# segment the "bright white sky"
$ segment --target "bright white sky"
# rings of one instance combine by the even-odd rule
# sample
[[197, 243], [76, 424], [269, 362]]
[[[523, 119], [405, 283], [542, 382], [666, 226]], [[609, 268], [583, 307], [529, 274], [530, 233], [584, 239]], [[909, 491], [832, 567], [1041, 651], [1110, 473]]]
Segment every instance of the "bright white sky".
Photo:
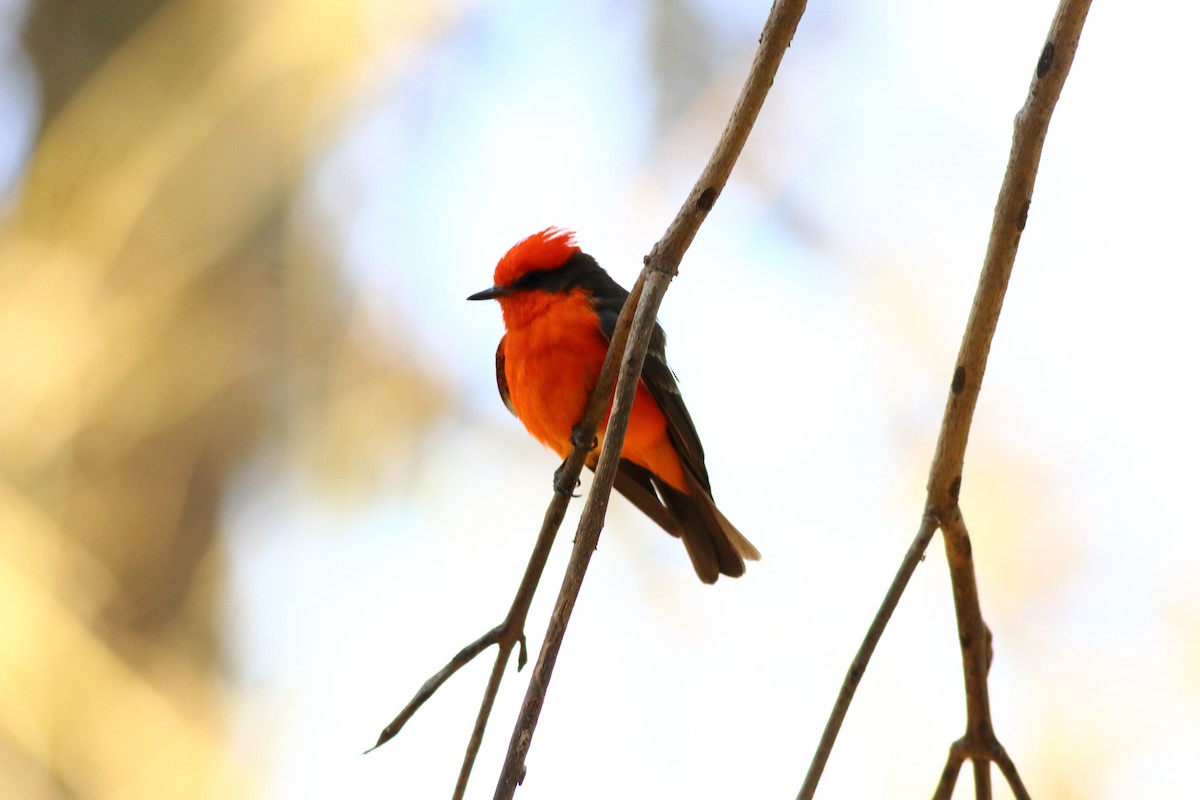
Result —
[[[567, 635], [519, 798], [794, 797], [849, 660], [919, 522], [926, 474], [1012, 131], [1054, 8], [1053, 2], [900, 4], [864, 1], [809, 8], [745, 157], [685, 261], [662, 309], [671, 360], [703, 439], [719, 504], [765, 555], [741, 581], [696, 582], [681, 545], [616, 503]], [[268, 798], [448, 797], [491, 662], [485, 657], [455, 677], [389, 746], [365, 758], [357, 754], [444, 660], [503, 617], [547, 503], [556, 460], [528, 438], [495, 397], [491, 356], [501, 331], [499, 309], [462, 300], [490, 283], [495, 260], [518, 238], [552, 223], [577, 228], [581, 243], [626, 286], [680, 203], [719, 132], [770, 2], [703, 2], [723, 62], [712, 87], [661, 140], [654, 135], [643, 3], [528, 1], [447, 6], [440, 39], [397, 44], [375, 94], [313, 181], [312, 203], [339, 230], [351, 279], [372, 318], [421, 350], [455, 397], [441, 428], [425, 442], [421, 470], [359, 509], [318, 507], [300, 482], [254, 488], [228, 513], [237, 579], [229, 613], [239, 637], [234, 669], [244, 703], [235, 743], [250, 764], [270, 763]], [[985, 614], [995, 635], [992, 699], [997, 731], [1036, 796], [1102, 798], [1176, 796], [1200, 747], [1200, 486], [1196, 221], [1200, 216], [1195, 5], [1173, 3], [1169, 20], [1143, 4], [1096, 4], [1054, 121], [969, 448], [962, 505], [975, 542]], [[873, 660], [822, 783], [822, 798], [928, 796], [965, 715], [946, 567], [936, 539]], [[468, 796], [490, 797], [527, 675], [508, 673]], [[526, 632], [536, 648], [569, 550], [570, 530], [558, 543]]]

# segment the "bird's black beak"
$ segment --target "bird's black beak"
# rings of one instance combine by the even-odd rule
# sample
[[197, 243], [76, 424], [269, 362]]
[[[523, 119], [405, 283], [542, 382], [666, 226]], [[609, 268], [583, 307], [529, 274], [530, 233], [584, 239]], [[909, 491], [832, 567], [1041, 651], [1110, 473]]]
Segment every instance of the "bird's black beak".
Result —
[[502, 286], [494, 286], [474, 294], [465, 299], [469, 301], [473, 301], [497, 299], [510, 295], [512, 293], [509, 288]]

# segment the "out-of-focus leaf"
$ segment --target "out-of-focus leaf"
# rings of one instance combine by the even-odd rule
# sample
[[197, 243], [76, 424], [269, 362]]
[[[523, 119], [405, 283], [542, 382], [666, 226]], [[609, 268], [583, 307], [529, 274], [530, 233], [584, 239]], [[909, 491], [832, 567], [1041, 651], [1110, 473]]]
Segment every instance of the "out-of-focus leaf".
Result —
[[[158, 4], [101, 3], [81, 14], [74, 4], [42, 3], [32, 11], [33, 28], [26, 40], [41, 71], [46, 119], [0, 242], [0, 609], [0, 686], [0, 767], [12, 765], [24, 789], [51, 797], [189, 798], [246, 796], [253, 785], [225, 752], [213, 615], [223, 559], [214, 544], [224, 493], [242, 463], [275, 435], [344, 443], [337, 470], [435, 410], [425, 377], [355, 324], [332, 261], [313, 254], [320, 241], [288, 224], [292, 200], [331, 126], [345, 113], [374, 51], [359, 6], [326, 0], [268, 0], [254, 3], [182, 0]], [[277, 422], [300, 409], [312, 411], [299, 422]]]

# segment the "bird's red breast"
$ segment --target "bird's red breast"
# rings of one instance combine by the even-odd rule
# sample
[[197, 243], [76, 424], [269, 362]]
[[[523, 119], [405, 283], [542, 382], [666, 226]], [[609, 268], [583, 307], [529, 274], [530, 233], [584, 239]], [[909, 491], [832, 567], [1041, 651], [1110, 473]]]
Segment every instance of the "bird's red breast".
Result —
[[[564, 458], [571, 452], [571, 430], [581, 419], [609, 346], [591, 297], [584, 288], [572, 288], [564, 292], [526, 291], [498, 297], [507, 331], [502, 346], [511, 409], [534, 437]], [[643, 382], [639, 382], [621, 456], [651, 471], [680, 491], [687, 492], [680, 462], [668, 438], [666, 421]], [[495, 273], [496, 286], [511, 286], [529, 273], [561, 267], [579, 249], [571, 232], [551, 227], [518, 243], [499, 261]], [[602, 443], [608, 417], [606, 412], [597, 438]]]

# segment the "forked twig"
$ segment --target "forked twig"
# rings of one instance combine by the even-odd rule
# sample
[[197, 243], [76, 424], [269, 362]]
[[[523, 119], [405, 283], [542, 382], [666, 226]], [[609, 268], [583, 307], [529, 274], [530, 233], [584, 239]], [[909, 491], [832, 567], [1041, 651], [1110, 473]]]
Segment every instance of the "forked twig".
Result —
[[[505, 658], [511, 651], [511, 647], [505, 651], [506, 630], [503, 624], [491, 630], [461, 650], [440, 670], [422, 686], [414, 697], [401, 711], [381, 732], [376, 743], [365, 752], [369, 753], [394, 737], [404, 725], [428, 699], [430, 699], [440, 686], [456, 672], [493, 644], [501, 644]], [[520, 637], [521, 649], [518, 662], [518, 669], [522, 669], [527, 659], [527, 653], [523, 636]]]
[[[501, 624], [461, 650], [446, 666], [427, 681], [393, 721], [384, 728], [372, 750], [392, 739], [416, 712], [448, 678], [494, 643], [499, 648], [464, 757], [453, 798], [460, 800], [464, 795], [503, 676], [506, 665], [514, 647], [519, 644], [518, 671], [524, 667], [527, 657], [524, 627], [533, 598], [571, 497], [570, 488], [576, 485], [590, 447], [577, 445], [556, 474], [556, 490], [549, 504], [534, 548], [510, 610]], [[596, 385], [579, 428], [579, 441], [591, 443], [616, 381], [620, 358], [630, 332], [633, 306], [628, 304], [620, 314]], [[629, 294], [632, 302], [641, 296], [644, 281], [640, 276]]]
[[[990, 763], [997, 763], [1017, 798], [1028, 797], [1014, 765], [992, 731], [987, 689], [987, 673], [991, 658], [991, 635], [982, 619], [968, 533], [958, 505], [966, 446], [988, 356], [1022, 233], [1026, 223], [1042, 148], [1052, 113], [1068, 75], [1091, 0], [1061, 0], [1039, 59], [1026, 102], [1016, 117], [1009, 160], [998, 199], [981, 276], [960, 348], [929, 477], [923, 532], [933, 519], [943, 534], [951, 576], [963, 663], [968, 722], [966, 734], [952, 746], [935, 796], [949, 798], [965, 758], [973, 762], [977, 798], [991, 798]], [[798, 797], [811, 799], [863, 668], [858, 659], [848, 675]], [[874, 622], [860, 653], [870, 655], [877, 627]], [[895, 582], [879, 614], [888, 615], [896, 586]], [[913, 558], [911, 548], [904, 565]]]
[[990, 774], [986, 768], [988, 762], [994, 762], [1005, 777], [1016, 800], [1030, 800], [1030, 796], [1017, 773], [1015, 765], [1001, 744], [993, 738], [991, 744], [983, 748], [975, 747], [964, 737], [953, 743], [950, 748], [944, 768], [933, 796], [934, 800], [950, 800], [963, 762], [968, 758], [973, 759], [977, 796], [990, 796]]

